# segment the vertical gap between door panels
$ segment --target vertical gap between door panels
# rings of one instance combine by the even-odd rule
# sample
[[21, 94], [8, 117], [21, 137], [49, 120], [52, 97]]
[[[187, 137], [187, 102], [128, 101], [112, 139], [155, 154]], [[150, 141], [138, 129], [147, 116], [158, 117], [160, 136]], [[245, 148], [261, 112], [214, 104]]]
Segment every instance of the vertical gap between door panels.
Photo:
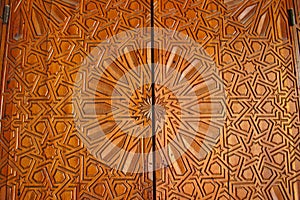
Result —
[[156, 166], [156, 160], [155, 153], [156, 145], [155, 126], [155, 115], [154, 111], [155, 101], [155, 61], [154, 52], [155, 54], [154, 47], [154, 0], [150, 0], [151, 13], [150, 17], [151, 15], [151, 98], [152, 102], [151, 111], [151, 115], [152, 121], [151, 119], [152, 133], [152, 183], [153, 187], [152, 196], [153, 200], [156, 200], [156, 170], [155, 172]]

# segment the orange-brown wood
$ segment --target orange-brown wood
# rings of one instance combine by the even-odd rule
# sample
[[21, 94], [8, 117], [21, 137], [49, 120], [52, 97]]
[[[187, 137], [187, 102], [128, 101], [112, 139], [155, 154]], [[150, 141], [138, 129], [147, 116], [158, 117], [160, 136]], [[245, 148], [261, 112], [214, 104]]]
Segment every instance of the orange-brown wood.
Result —
[[[123, 0], [119, 1], [39, 0], [31, 1], [11, 0], [11, 17], [8, 25], [1, 26], [0, 68], [1, 72], [0, 199], [151, 199], [154, 183], [158, 199], [299, 199], [299, 134], [300, 130], [299, 113], [299, 47], [300, 24], [299, 3], [288, 0], [281, 1], [247, 0], [198, 1], [154, 0], [155, 37], [155, 55], [149, 49], [149, 37], [135, 38], [136, 44], [127, 49], [117, 46], [124, 52], [110, 63], [108, 59], [100, 53], [93, 57], [91, 52], [100, 43], [122, 32], [150, 26], [150, 1]], [[126, 173], [112, 168], [105, 164], [121, 163], [121, 168], [129, 171], [138, 166], [130, 156], [124, 156], [125, 160], [114, 157], [115, 153], [100, 140], [98, 135], [78, 133], [78, 121], [88, 131], [101, 128], [105, 130], [106, 138], [120, 148], [137, 153], [151, 153], [151, 137], [139, 138], [135, 135], [142, 129], [151, 135], [151, 83], [139, 78], [149, 79], [151, 56], [155, 59], [156, 129], [156, 148], [168, 147], [167, 155], [157, 154], [156, 166], [161, 167], [156, 172], [157, 182], [152, 182], [152, 172]], [[100, 72], [91, 74], [96, 80], [88, 82], [82, 91], [76, 77], [89, 62]], [[287, 10], [293, 6], [297, 15], [297, 26], [288, 27]], [[89, 92], [96, 102], [95, 106], [83, 103], [79, 97]], [[170, 35], [158, 36], [162, 29], [172, 30]], [[121, 44], [127, 40], [126, 35], [113, 41]], [[104, 164], [99, 158], [105, 154], [109, 160]], [[115, 51], [103, 45], [102, 51], [111, 52]], [[207, 139], [205, 133], [212, 130], [214, 134]], [[90, 117], [94, 107], [97, 111], [95, 118]], [[128, 108], [128, 116], [117, 114], [126, 112], [122, 108]], [[89, 73], [81, 73], [83, 78], [89, 79]], [[195, 97], [187, 98], [191, 94], [185, 91], [194, 91]], [[200, 65], [193, 59], [205, 59]], [[130, 101], [117, 101], [120, 96]], [[137, 66], [143, 66], [141, 71], [135, 71]], [[176, 140], [181, 129], [183, 134]], [[173, 139], [178, 142], [171, 146]], [[79, 118], [80, 114], [89, 118]], [[99, 73], [106, 67], [104, 74]], [[118, 109], [114, 103], [121, 105]]]
[[[6, 42], [7, 40], [7, 24], [3, 24], [2, 20], [1, 22], [0, 29], [0, 36], [1, 40], [0, 49], [0, 98], [0, 123], [1, 123], [0, 127], [2, 127], [3, 113], [3, 101], [4, 101], [2, 93], [6, 84], [5, 83], [5, 79], [4, 75], [5, 71], [5, 64], [3, 63], [4, 59], [4, 58], [7, 54], [6, 48], [7, 46]], [[0, 172], [0, 181], [1, 179], [0, 186], [0, 199], [5, 199], [6, 197], [6, 192], [7, 188], [6, 186], [8, 170], [8, 161], [9, 143], [4, 139], [4, 135], [0, 133], [0, 144], [1, 142], [0, 149]], [[9, 4], [8, 0], [4, 1], [1, 1], [0, 8], [0, 16], [4, 16], [3, 15], [4, 6]]]
[[[7, 186], [6, 191], [1, 191], [2, 199], [125, 199], [131, 197], [139, 199], [148, 199], [152, 191], [152, 183], [147, 173], [142, 174], [124, 173], [110, 168], [100, 162], [89, 153], [81, 141], [75, 127], [72, 112], [72, 93], [74, 86], [76, 71], [94, 43], [99, 43], [121, 31], [146, 26], [149, 22], [149, 3], [145, 1], [84, 1], [72, 0], [46, 1], [40, 0], [32, 1], [12, 0], [11, 5], [11, 15], [7, 43], [8, 55], [4, 58], [5, 66], [5, 78], [3, 95], [4, 99], [3, 108], [4, 113], [1, 123], [1, 145], [9, 145], [8, 172], [7, 180], [1, 178], [1, 186]], [[0, 171], [5, 174], [5, 167]], [[0, 156], [2, 160], [7, 158]]]
[[[156, 27], [168, 28], [185, 34], [197, 41], [206, 51], [214, 61], [225, 86], [227, 111], [224, 126], [213, 149], [207, 153], [206, 159], [200, 160], [193, 159], [195, 150], [188, 151], [172, 166], [158, 171], [157, 191], [159, 199], [299, 199], [299, 174], [299, 112], [299, 79], [297, 79], [297, 38], [291, 34], [296, 28], [289, 27], [287, 15], [289, 1], [259, 1], [255, 0], [239, 1], [189, 1], [155, 0], [155, 9]], [[168, 54], [160, 53], [159, 58], [165, 62], [170, 58]], [[177, 59], [175, 63], [182, 65]]]

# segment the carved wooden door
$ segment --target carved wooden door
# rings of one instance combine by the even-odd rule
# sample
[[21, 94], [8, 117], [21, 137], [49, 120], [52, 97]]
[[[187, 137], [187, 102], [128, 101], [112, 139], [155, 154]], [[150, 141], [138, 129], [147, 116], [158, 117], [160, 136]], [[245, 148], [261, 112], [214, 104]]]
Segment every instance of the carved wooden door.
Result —
[[[292, 7], [297, 2], [287, 1], [225, 1], [157, 1], [155, 14], [157, 26], [179, 31], [189, 36], [199, 43], [213, 60], [224, 85], [226, 97], [226, 117], [223, 130], [219, 132], [218, 140], [212, 149], [203, 160], [193, 159], [193, 148], [181, 157], [177, 166], [166, 168], [158, 171], [157, 194], [161, 199], [171, 198], [188, 199], [299, 199], [299, 153], [299, 77], [297, 73], [299, 66], [295, 59], [298, 53], [294, 48], [297, 44], [293, 40], [295, 27], [289, 27], [287, 15], [287, 9]], [[181, 63], [180, 57], [175, 61]], [[220, 86], [213, 85], [220, 90]]]
[[14, 1], [10, 1], [11, 13], [7, 43], [4, 73], [3, 110], [1, 141], [2, 152], [1, 173], [2, 199], [125, 199], [129, 198], [148, 199], [152, 190], [152, 183], [147, 173], [136, 173], [126, 174], [121, 171], [117, 171], [103, 164], [87, 151], [77, 133], [72, 112], [72, 101], [77, 68], [94, 45], [122, 31], [149, 24], [149, 3], [144, 1], [82, 1], [76, 0], [42, 1]]
[[[298, 42], [299, 30], [299, 3], [291, 0], [232, 0], [188, 0], [184, 1], [172, 0], [110, 0], [9, 0], [0, 2], [11, 6], [9, 23], [1, 26], [2, 43], [1, 48], [1, 104], [0, 199], [299, 199], [299, 170], [300, 166], [299, 149], [299, 60]], [[289, 27], [287, 8], [295, 8], [298, 25]]]

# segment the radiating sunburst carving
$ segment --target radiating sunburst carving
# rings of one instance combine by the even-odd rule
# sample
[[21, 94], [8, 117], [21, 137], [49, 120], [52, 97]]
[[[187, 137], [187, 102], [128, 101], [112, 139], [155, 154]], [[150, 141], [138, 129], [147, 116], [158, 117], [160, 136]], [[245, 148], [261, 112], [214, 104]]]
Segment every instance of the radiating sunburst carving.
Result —
[[[167, 30], [157, 30], [155, 35], [163, 41], [176, 44], [181, 43], [180, 46], [159, 47], [168, 59], [155, 61], [155, 65], [150, 63], [151, 49], [148, 45], [151, 28], [122, 34], [114, 37], [113, 44], [106, 43], [99, 45], [99, 49], [107, 45], [109, 50], [99, 64], [98, 59], [99, 51], [92, 52], [90, 58], [96, 58], [93, 62], [87, 60], [79, 72], [85, 75], [83, 80], [78, 76], [79, 85], [88, 85], [78, 88], [76, 99], [84, 107], [78, 107], [79, 104], [74, 104], [78, 118], [76, 122], [80, 137], [93, 155], [101, 161], [111, 167], [127, 172], [140, 172], [152, 170], [152, 152], [151, 137], [154, 132], [156, 136], [156, 147], [155, 151], [156, 163], [155, 168], [161, 168], [173, 163], [188, 150], [194, 153], [195, 158], [202, 160], [211, 149], [223, 128], [222, 122], [225, 110], [220, 100], [224, 99], [224, 91], [214, 63], [196, 43], [180, 34], [175, 35]], [[152, 105], [151, 85], [154, 78], [155, 103]], [[155, 127], [152, 127], [154, 121]]]

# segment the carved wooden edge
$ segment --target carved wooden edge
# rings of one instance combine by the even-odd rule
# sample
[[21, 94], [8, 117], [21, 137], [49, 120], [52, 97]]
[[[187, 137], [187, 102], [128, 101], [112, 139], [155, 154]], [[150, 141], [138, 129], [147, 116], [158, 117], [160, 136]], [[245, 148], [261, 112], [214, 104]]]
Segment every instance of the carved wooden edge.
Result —
[[[1, 18], [0, 33], [0, 39], [1, 37], [0, 46], [0, 135], [1, 133], [0, 140], [0, 150], [1, 172], [0, 172], [4, 179], [0, 180], [0, 199], [6, 199], [7, 197], [7, 186], [6, 181], [7, 183], [8, 165], [8, 158], [9, 160], [8, 154], [9, 146], [5, 145], [5, 142], [2, 141], [2, 134], [3, 134], [1, 130], [2, 129], [3, 109], [3, 93], [5, 85], [5, 77], [6, 65], [4, 61], [4, 59], [7, 54], [7, 37], [9, 29], [9, 23], [7, 24], [3, 24]], [[10, 4], [10, 0], [5, 0], [0, 2], [0, 16], [4, 16], [3, 15], [4, 6]]]
[[[288, 8], [286, 9], [293, 9], [296, 21], [296, 25], [292, 26], [289, 26], [291, 34], [291, 39], [294, 50], [295, 71], [296, 75], [297, 87], [296, 85], [297, 89], [298, 109], [300, 105], [300, 2], [297, 0], [287, 0], [287, 4]], [[300, 178], [298, 177], [297, 176], [297, 181], [295, 181], [293, 185], [294, 193], [294, 197], [296, 200], [300, 198]], [[300, 138], [298, 133], [298, 136], [295, 142], [295, 145], [299, 140]], [[299, 167], [300, 166], [295, 166], [295, 163], [293, 164], [295, 168]]]

